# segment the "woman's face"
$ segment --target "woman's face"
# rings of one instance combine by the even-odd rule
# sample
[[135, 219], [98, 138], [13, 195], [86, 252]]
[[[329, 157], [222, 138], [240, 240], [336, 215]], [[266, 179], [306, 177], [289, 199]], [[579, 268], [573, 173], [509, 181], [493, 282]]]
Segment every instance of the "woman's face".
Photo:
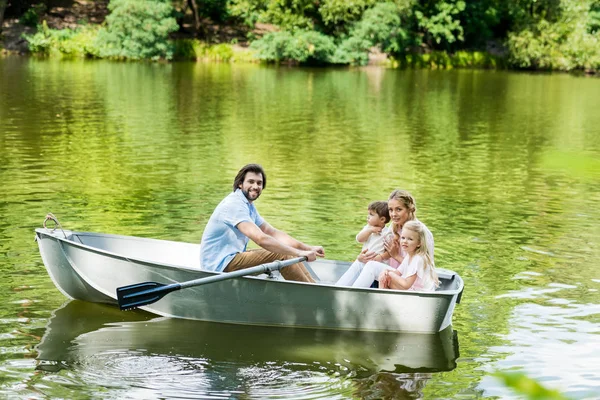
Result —
[[398, 226], [403, 226], [405, 222], [409, 220], [410, 214], [408, 210], [403, 203], [395, 199], [388, 200], [388, 207], [390, 215], [391, 220]]

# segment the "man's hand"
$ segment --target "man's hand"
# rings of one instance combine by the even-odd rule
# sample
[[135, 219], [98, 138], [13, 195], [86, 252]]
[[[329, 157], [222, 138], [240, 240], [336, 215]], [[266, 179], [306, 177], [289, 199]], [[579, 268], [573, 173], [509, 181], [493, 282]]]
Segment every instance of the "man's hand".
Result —
[[377, 255], [375, 252], [369, 250], [369, 249], [365, 249], [358, 255], [357, 260], [361, 262], [361, 263], [365, 263], [374, 259]]
[[316, 251], [312, 250], [307, 250], [305, 251], [300, 251], [298, 255], [301, 257], [306, 257], [308, 262], [310, 262], [315, 261], [318, 255]]
[[315, 252], [317, 257], [325, 257], [325, 255], [324, 248], [321, 246], [309, 246], [311, 250]]

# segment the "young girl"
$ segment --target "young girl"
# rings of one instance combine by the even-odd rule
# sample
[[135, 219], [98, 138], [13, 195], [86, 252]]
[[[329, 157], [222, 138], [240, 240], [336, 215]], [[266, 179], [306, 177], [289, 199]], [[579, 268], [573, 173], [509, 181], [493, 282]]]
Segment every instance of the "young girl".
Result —
[[406, 290], [427, 291], [434, 291], [439, 285], [439, 280], [435, 268], [434, 262], [428, 250], [427, 239], [426, 235], [427, 229], [424, 225], [418, 221], [409, 221], [404, 224], [401, 232], [400, 243], [402, 248], [405, 252], [406, 256], [397, 270], [392, 268], [387, 269], [382, 272], [379, 277], [379, 287], [382, 288]]

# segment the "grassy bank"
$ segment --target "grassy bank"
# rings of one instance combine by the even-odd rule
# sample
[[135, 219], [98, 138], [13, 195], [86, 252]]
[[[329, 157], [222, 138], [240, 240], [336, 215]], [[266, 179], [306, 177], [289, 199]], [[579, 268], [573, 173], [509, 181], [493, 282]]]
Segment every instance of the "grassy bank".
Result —
[[[90, 58], [127, 59], [122, 57], [103, 56], [103, 44], [99, 39], [100, 27], [96, 25], [87, 25], [72, 29], [66, 29], [58, 30], [49, 28], [43, 23], [35, 34], [26, 36], [31, 53], [36, 56], [59, 58]], [[379, 65], [392, 68], [428, 68], [432, 69], [467, 68], [479, 68], [494, 69], [507, 67], [506, 59], [483, 52], [477, 52], [459, 51], [452, 54], [440, 51], [435, 51], [430, 53], [420, 54], [408, 54], [398, 57], [385, 57], [371, 60], [371, 64]], [[211, 44], [195, 39], [175, 39], [168, 42], [173, 61], [183, 61], [241, 63], [268, 63], [272, 61], [258, 59], [256, 50], [229, 43]]]

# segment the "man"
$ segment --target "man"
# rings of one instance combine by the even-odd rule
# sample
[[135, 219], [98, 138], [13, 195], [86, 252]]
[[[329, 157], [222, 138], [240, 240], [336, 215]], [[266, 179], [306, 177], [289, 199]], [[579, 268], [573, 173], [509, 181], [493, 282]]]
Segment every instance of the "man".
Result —
[[[215, 209], [208, 222], [202, 237], [200, 259], [202, 268], [206, 270], [228, 272], [243, 269], [278, 260], [282, 260], [304, 256], [310, 261], [314, 261], [318, 257], [324, 257], [324, 249], [320, 246], [309, 246], [295, 239], [284, 232], [274, 228], [260, 216], [253, 203], [258, 199], [262, 191], [266, 186], [266, 176], [262, 167], [257, 164], [248, 164], [239, 171], [233, 183], [233, 193], [229, 194]], [[301, 262], [281, 269], [281, 273], [285, 279], [304, 282], [313, 282], [315, 281]], [[246, 248], [249, 238], [262, 248], [248, 251]]]

